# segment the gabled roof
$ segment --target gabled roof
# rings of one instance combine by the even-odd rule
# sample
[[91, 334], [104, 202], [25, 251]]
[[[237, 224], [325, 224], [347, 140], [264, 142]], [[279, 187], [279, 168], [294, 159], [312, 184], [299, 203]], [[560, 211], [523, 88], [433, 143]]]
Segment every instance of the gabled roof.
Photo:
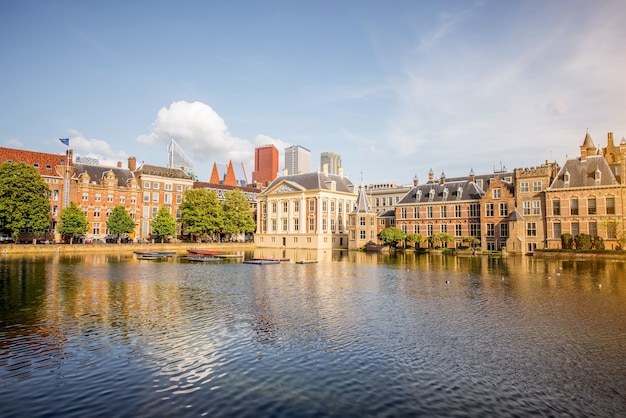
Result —
[[[68, 163], [66, 155], [62, 154], [63, 155], [45, 153], [22, 150], [0, 147], [0, 164], [8, 161], [15, 162], [23, 162], [34, 167], [42, 176], [53, 177], [62, 177], [62, 173], [58, 173], [55, 168], [58, 166], [63, 166]], [[69, 165], [71, 166], [73, 162], [69, 161]]]
[[[587, 157], [584, 162], [579, 158], [572, 158], [567, 160], [548, 189], [577, 188], [587, 187], [608, 186], [619, 184], [618, 183], [605, 158], [601, 155], [593, 155]], [[565, 174], [569, 175], [569, 184], [565, 185]], [[600, 177], [599, 184], [596, 184], [596, 171]]]
[[335, 191], [347, 193], [354, 193], [354, 185], [347, 177], [321, 172], [312, 172], [310, 173], [296, 174], [277, 177], [261, 194], [270, 194], [280, 183], [289, 183], [302, 189], [303, 190], [331, 190], [331, 183], [335, 181]]
[[74, 166], [76, 173], [75, 175], [78, 176], [84, 173], [88, 174], [91, 182], [95, 182], [97, 184], [101, 184], [106, 174], [111, 171], [117, 177], [118, 187], [127, 187], [128, 183], [134, 178], [133, 173], [128, 169], [95, 165], [80, 163], [75, 163]]
[[359, 186], [358, 194], [354, 210], [350, 214], [373, 214], [375, 213], [371, 208], [365, 192], [365, 189], [363, 185]]
[[524, 217], [520, 214], [518, 210], [517, 209], [515, 210], [509, 214], [508, 219], [510, 221], [524, 221]]
[[150, 175], [169, 178], [174, 178], [188, 180], [192, 180], [192, 177], [179, 168], [171, 168], [144, 164], [135, 171], [140, 174]]
[[434, 203], [447, 201], [452, 202], [460, 200], [479, 200], [485, 192], [475, 183], [467, 180], [465, 181], [456, 181], [446, 182], [442, 184], [438, 182], [430, 182], [425, 184], [414, 186], [398, 203], [398, 205], [406, 204], [425, 203], [433, 202]]

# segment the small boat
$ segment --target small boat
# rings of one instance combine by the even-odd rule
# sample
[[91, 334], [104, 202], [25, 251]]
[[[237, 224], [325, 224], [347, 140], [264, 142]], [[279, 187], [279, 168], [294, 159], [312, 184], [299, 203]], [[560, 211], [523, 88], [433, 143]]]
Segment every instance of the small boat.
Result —
[[279, 259], [269, 259], [255, 258], [257, 259], [252, 259], [244, 261], [243, 263], [248, 264], [266, 265], [267, 264], [278, 264], [282, 261]]
[[177, 253], [174, 251], [134, 251], [134, 253], [138, 256], [158, 256], [167, 257], [172, 256]]
[[300, 260], [295, 262], [297, 263], [295, 264], [309, 264], [318, 263], [318, 261], [316, 260]]
[[216, 254], [213, 256], [225, 259], [232, 259], [239, 258], [243, 258], [243, 255], [235, 254]]
[[192, 249], [187, 251], [192, 254], [203, 255], [216, 255], [225, 254], [225, 251], [221, 250], [213, 249]]
[[211, 257], [192, 256], [188, 256], [183, 258], [187, 260], [195, 262], [221, 262], [222, 260], [221, 258]]

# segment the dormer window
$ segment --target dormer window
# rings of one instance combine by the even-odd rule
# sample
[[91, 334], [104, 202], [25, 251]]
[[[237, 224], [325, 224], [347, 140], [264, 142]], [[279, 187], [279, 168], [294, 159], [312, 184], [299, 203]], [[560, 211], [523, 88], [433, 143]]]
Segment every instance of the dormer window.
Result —
[[449, 192], [450, 191], [446, 188], [444, 188], [443, 193], [443, 198], [444, 200], [447, 199]]
[[595, 172], [594, 181], [595, 179], [595, 185], [600, 185], [601, 179], [601, 173], [598, 167]]
[[457, 190], [456, 195], [457, 199], [460, 199], [462, 195], [463, 191], [463, 188], [461, 187], [460, 186]]
[[421, 198], [422, 191], [420, 190], [419, 189], [416, 193], [416, 200], [418, 200], [418, 202]]
[[435, 191], [434, 189], [430, 189], [429, 194], [429, 200], [433, 200], [435, 195]]
[[568, 171], [567, 170], [564, 174], [564, 185], [565, 187], [569, 187], [570, 181], [570, 175]]

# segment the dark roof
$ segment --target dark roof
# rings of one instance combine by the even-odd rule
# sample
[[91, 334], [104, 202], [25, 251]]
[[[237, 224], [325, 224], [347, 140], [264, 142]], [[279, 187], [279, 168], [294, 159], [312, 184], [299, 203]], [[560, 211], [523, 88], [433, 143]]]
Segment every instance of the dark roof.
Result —
[[213, 189], [230, 190], [239, 189], [244, 192], [255, 193], [257, 194], [261, 192], [261, 189], [253, 187], [233, 186], [235, 185], [217, 184], [208, 182], [204, 182], [196, 181], [193, 185], [194, 189], [200, 188], [209, 189]]
[[365, 189], [363, 185], [359, 187], [357, 199], [354, 210], [350, 213], [355, 214], [359, 213], [364, 214], [371, 214], [375, 213], [371, 208], [365, 192]]
[[[579, 158], [572, 158], [567, 160], [548, 189], [575, 188], [605, 186], [610, 186], [618, 184], [618, 183], [605, 158], [601, 155], [588, 156], [584, 162]], [[569, 173], [569, 185], [565, 186], [565, 175]], [[600, 182], [596, 185], [596, 171], [600, 176]]]
[[414, 186], [396, 205], [434, 202], [441, 202], [445, 201], [452, 202], [459, 200], [479, 200], [485, 192], [475, 183], [467, 180], [465, 181], [447, 181], [442, 184], [438, 182], [430, 182], [425, 184]]
[[[63, 166], [67, 164], [67, 156], [64, 154], [60, 155], [7, 148], [0, 147], [0, 164], [10, 161], [13, 162], [23, 162], [34, 167], [42, 176], [53, 177], [61, 177], [63, 173], [58, 173], [55, 168], [58, 166]], [[71, 160], [68, 164], [72, 165]]]
[[297, 185], [305, 190], [330, 190], [330, 183], [335, 180], [335, 190], [339, 192], [352, 193], [354, 192], [354, 185], [347, 177], [321, 172], [310, 172], [312, 173], [296, 174], [277, 177], [267, 188], [266, 191], [269, 191], [279, 184], [285, 182]]
[[86, 173], [89, 175], [91, 182], [101, 184], [104, 177], [108, 172], [112, 171], [117, 178], [119, 187], [127, 187], [128, 183], [134, 178], [132, 172], [128, 169], [95, 165], [80, 163], [75, 163], [74, 166], [77, 176]]
[[193, 178], [180, 168], [171, 168], [144, 164], [135, 171], [142, 174], [157, 176], [169, 178], [175, 178], [189, 180]]
[[517, 209], [515, 210], [509, 214], [508, 219], [510, 221], [523, 221], [524, 219]]

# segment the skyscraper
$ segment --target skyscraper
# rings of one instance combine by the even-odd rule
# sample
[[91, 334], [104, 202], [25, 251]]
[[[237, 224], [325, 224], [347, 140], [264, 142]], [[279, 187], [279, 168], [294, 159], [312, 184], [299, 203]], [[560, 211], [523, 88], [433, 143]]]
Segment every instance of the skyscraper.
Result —
[[285, 169], [287, 170], [287, 174], [289, 175], [301, 173], [307, 173], [311, 171], [310, 168], [311, 154], [310, 150], [298, 145], [296, 145], [286, 148], [285, 149]]
[[323, 172], [325, 164], [327, 164], [327, 169], [329, 174], [334, 174], [339, 175], [339, 168], [342, 167], [341, 156], [335, 153], [329, 152], [322, 152], [320, 159], [320, 164]]
[[252, 179], [253, 183], [268, 184], [277, 177], [279, 168], [279, 154], [277, 148], [273, 145], [266, 145], [255, 149], [255, 163], [254, 170], [252, 174]]

